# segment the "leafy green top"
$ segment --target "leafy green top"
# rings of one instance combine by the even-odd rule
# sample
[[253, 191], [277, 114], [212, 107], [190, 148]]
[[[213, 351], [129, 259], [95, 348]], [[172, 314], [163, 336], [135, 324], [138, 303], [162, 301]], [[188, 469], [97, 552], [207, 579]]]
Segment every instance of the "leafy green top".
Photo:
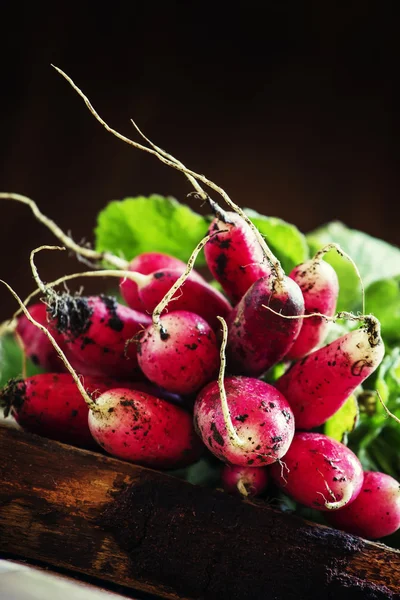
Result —
[[[197, 244], [207, 234], [208, 220], [171, 197], [163, 197], [155, 194], [148, 197], [142, 196], [111, 202], [99, 213], [97, 226], [95, 230], [96, 240], [96, 250], [100, 252], [109, 251], [128, 260], [141, 253], [151, 251], [167, 253], [186, 261]], [[199, 255], [199, 264], [204, 263], [204, 258]]]

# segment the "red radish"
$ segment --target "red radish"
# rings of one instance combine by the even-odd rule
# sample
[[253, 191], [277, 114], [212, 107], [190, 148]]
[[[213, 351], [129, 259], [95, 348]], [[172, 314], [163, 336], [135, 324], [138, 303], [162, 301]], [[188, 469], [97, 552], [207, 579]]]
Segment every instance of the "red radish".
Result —
[[337, 411], [358, 386], [378, 367], [384, 355], [384, 346], [380, 333], [380, 323], [374, 316], [364, 316], [365, 325], [359, 329], [351, 331], [333, 342], [311, 353], [295, 364], [278, 379], [274, 384], [286, 397], [293, 411], [297, 429], [311, 429], [322, 424]]
[[89, 426], [93, 436], [100, 445], [115, 455], [148, 466], [172, 468], [189, 464], [198, 458], [202, 450], [201, 440], [195, 435], [191, 415], [179, 407], [141, 391], [135, 391], [124, 388], [117, 388], [103, 394], [95, 401], [88, 393], [60, 347], [46, 327], [33, 319], [19, 297], [7, 283], [2, 281], [18, 302], [22, 310], [29, 320], [45, 334], [70, 372], [79, 391], [89, 410]]
[[222, 483], [225, 491], [235, 494], [239, 494], [245, 496], [259, 496], [264, 492], [268, 484], [268, 478], [267, 469], [261, 468], [243, 466], [241, 467], [237, 466], [225, 465], [222, 470], [221, 477]]
[[[221, 211], [220, 216], [214, 219], [209, 228], [209, 235], [212, 236], [204, 250], [207, 263], [212, 274], [220, 284], [231, 301], [235, 304], [240, 301], [252, 284], [262, 277], [271, 275], [271, 266], [264, 254], [262, 247], [250, 227], [243, 218], [234, 212], [226, 212]], [[222, 213], [226, 217], [226, 221], [222, 220]]]
[[[282, 359], [292, 346], [301, 328], [301, 319], [286, 319], [280, 315], [299, 316], [304, 313], [304, 302], [300, 287], [291, 279], [284, 275], [283, 279], [268, 277], [261, 278], [253, 284], [229, 316], [229, 333], [227, 349], [227, 354], [229, 369], [232, 373], [254, 376], [260, 375]], [[266, 305], [279, 314], [279, 315], [265, 308]]]
[[138, 343], [138, 357], [139, 365], [145, 375], [149, 380], [171, 392], [181, 394], [190, 394], [197, 391], [213, 378], [218, 369], [219, 359], [217, 343], [215, 335], [209, 324], [199, 316], [186, 311], [176, 311], [161, 317], [159, 326], [152, 324], [143, 332]]
[[337, 510], [355, 500], [360, 492], [363, 481], [363, 473], [361, 464], [356, 455], [348, 448], [339, 442], [320, 433], [296, 433], [288, 451], [284, 457], [281, 465], [276, 464], [269, 469], [274, 480], [280, 488], [301, 504], [324, 511]]
[[[45, 335], [36, 327], [29, 322], [25, 315], [21, 315], [18, 320], [16, 332], [22, 342], [26, 356], [30, 358], [34, 364], [40, 365], [45, 371], [58, 372], [65, 371], [65, 368], [54, 348]], [[40, 302], [33, 305], [29, 308], [29, 312], [35, 320], [48, 327], [48, 315], [46, 305]], [[57, 342], [62, 344], [62, 337], [52, 328], [52, 335], [56, 338]]]
[[96, 409], [89, 412], [89, 427], [93, 437], [104, 450], [116, 457], [149, 467], [166, 469], [182, 467], [192, 463], [200, 457], [203, 447], [193, 428], [191, 415], [181, 408], [146, 393], [122, 388], [116, 388], [100, 395], [96, 401]]
[[209, 450], [220, 459], [232, 465], [262, 467], [279, 460], [288, 450], [294, 434], [294, 423], [293, 414], [284, 396], [272, 386], [257, 379], [245, 377], [230, 377], [223, 380], [226, 398], [226, 408], [220, 392], [220, 385], [217, 381], [210, 383], [199, 393], [194, 406], [194, 420], [196, 429]]
[[117, 303], [115, 299], [107, 296], [83, 297], [73, 297], [66, 294], [58, 297], [56, 301], [52, 303], [50, 313], [58, 332], [62, 334], [67, 346], [67, 355], [74, 368], [80, 373], [87, 375], [118, 378], [125, 377], [140, 378], [137, 359], [136, 337], [151, 321], [149, 316], [138, 312]]
[[[197, 314], [207, 321], [213, 329], [220, 325], [216, 315], [226, 317], [233, 308], [222, 294], [204, 281], [200, 281], [198, 278], [194, 277], [192, 272], [170, 301], [166, 310], [170, 312], [178, 310], [184, 310]], [[146, 276], [142, 276], [138, 281], [138, 296], [146, 313], [152, 313], [157, 306], [163, 299], [165, 295], [178, 280], [182, 273], [182, 269], [163, 269]]]
[[[338, 278], [333, 267], [318, 254], [316, 257], [294, 268], [289, 276], [299, 285], [304, 297], [305, 307], [305, 314], [318, 313], [331, 317], [335, 314], [339, 288]], [[330, 323], [322, 317], [315, 316], [303, 320], [299, 334], [285, 358], [293, 360], [303, 357], [324, 341]]]
[[[186, 263], [172, 256], [161, 253], [153, 252], [138, 254], [130, 263], [128, 269], [130, 271], [145, 275], [153, 273], [162, 269], [178, 269], [181, 274], [186, 270]], [[122, 279], [120, 285], [120, 292], [130, 308], [143, 312], [146, 311], [138, 295], [137, 285], [134, 281], [126, 279]], [[205, 281], [197, 272], [192, 271], [193, 278], [201, 282]]]
[[[88, 407], [70, 374], [45, 373], [27, 378], [23, 380], [11, 380], [0, 393], [0, 405], [4, 406], [6, 416], [9, 412], [22, 428], [28, 431], [48, 438], [83, 447], [96, 448], [88, 427]], [[86, 376], [83, 381], [85, 387], [94, 399], [105, 391], [116, 385], [115, 382], [108, 382]]]
[[398, 482], [389, 475], [379, 472], [372, 472], [366, 471], [364, 475], [364, 481], [360, 492], [356, 499], [351, 504], [329, 515], [328, 521], [334, 526], [347, 532], [369, 539], [377, 539], [392, 534], [400, 528], [400, 487]]

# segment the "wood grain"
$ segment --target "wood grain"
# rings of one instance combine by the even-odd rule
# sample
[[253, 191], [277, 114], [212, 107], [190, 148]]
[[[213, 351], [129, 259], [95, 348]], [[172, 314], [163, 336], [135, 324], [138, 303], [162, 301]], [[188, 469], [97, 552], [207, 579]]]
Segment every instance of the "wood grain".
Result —
[[340, 596], [342, 600], [400, 598], [400, 553], [381, 544], [376, 544], [275, 511], [265, 505], [254, 505], [218, 491], [196, 487], [161, 473], [14, 430], [0, 428], [0, 552], [90, 576], [130, 588], [173, 599], [275, 599], [279, 600], [324, 598], [330, 600]]

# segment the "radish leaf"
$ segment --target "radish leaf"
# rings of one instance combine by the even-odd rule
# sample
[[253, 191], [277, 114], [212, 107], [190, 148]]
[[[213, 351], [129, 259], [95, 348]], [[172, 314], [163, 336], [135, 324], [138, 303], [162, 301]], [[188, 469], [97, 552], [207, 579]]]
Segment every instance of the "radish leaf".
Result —
[[[96, 242], [96, 250], [100, 252], [108, 251], [128, 260], [144, 252], [161, 252], [172, 255], [182, 260], [187, 261], [198, 242], [206, 235], [208, 227], [208, 220], [204, 217], [191, 210], [188, 206], [179, 203], [174, 198], [157, 195], [146, 197], [142, 196], [111, 202], [98, 214], [98, 223], [95, 230]], [[204, 255], [199, 255], [196, 265], [204, 264]]]

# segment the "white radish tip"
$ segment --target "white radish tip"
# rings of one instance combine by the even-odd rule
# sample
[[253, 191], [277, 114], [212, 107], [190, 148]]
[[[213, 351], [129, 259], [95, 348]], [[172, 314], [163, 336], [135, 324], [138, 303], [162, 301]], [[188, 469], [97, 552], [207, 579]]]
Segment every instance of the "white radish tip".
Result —
[[342, 497], [341, 500], [330, 502], [325, 501], [324, 506], [325, 504], [325, 508], [331, 511], [337, 510], [343, 507], [347, 504], [348, 504], [351, 499], [353, 494], [353, 490], [352, 486], [348, 485], [345, 489]]

